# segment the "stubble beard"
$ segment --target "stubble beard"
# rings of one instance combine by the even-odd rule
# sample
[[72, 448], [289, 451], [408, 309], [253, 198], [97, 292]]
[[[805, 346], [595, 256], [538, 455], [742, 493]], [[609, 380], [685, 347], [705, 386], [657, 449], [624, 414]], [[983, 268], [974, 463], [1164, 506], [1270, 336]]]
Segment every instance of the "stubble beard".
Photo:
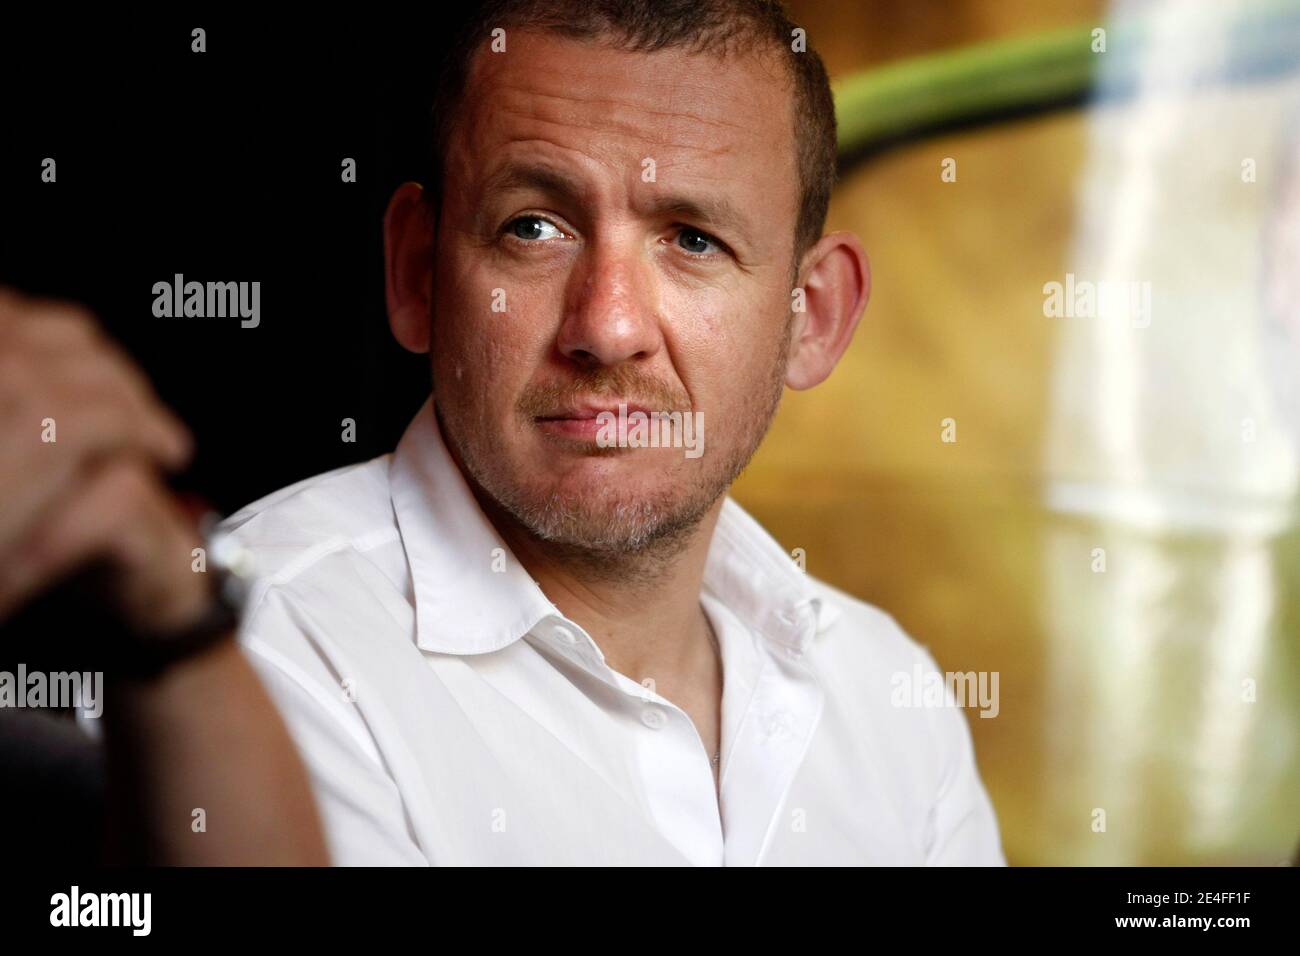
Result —
[[[496, 524], [503, 517], [514, 526], [502, 535], [510, 539], [510, 530], [523, 532], [554, 560], [594, 577], [627, 581], [632, 574], [650, 586], [691, 542], [702, 520], [736, 480], [759, 447], [780, 405], [790, 344], [788, 325], [763, 393], [756, 398], [757, 414], [747, 419], [740, 436], [726, 459], [710, 458], [708, 451], [692, 462], [684, 492], [670, 487], [628, 496], [612, 486], [578, 492], [544, 491], [512, 478], [489, 441], [475, 440], [448, 426], [440, 410], [437, 417], [445, 439], [454, 447], [480, 502]], [[675, 454], [681, 450], [660, 448], [654, 454]]]

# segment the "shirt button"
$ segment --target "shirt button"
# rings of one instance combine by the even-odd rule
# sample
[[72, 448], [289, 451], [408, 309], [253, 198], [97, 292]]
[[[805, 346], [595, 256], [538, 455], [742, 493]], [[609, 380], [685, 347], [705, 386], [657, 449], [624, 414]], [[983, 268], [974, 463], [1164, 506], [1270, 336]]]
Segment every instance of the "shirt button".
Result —
[[566, 627], [560, 626], [555, 627], [555, 635], [565, 643], [571, 645], [577, 643], [578, 638], [573, 632]]
[[785, 738], [791, 734], [793, 722], [792, 716], [788, 711], [778, 710], [767, 715], [763, 721], [763, 728], [765, 737], [775, 740]]
[[666, 721], [665, 715], [661, 709], [656, 707], [647, 707], [642, 711], [641, 718], [642, 722], [648, 727], [655, 730], [661, 729], [664, 725]]

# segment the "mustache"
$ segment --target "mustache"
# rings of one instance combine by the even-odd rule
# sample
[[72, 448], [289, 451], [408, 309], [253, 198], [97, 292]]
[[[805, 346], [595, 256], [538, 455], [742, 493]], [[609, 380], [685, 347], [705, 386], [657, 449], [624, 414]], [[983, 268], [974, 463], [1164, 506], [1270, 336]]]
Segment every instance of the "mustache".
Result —
[[575, 377], [565, 382], [545, 383], [529, 387], [521, 395], [516, 406], [520, 413], [529, 418], [544, 416], [556, 410], [591, 399], [609, 398], [655, 410], [691, 411], [691, 401], [685, 390], [645, 375], [631, 366], [623, 365], [613, 368], [597, 369], [578, 373]]

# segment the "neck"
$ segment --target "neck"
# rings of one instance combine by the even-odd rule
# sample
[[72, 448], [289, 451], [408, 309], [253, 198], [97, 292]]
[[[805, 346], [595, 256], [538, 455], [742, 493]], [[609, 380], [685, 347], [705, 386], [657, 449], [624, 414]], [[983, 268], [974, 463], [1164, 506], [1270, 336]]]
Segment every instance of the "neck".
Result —
[[714, 660], [707, 622], [700, 604], [703, 576], [712, 534], [726, 496], [720, 497], [697, 524], [638, 553], [596, 553], [539, 539], [490, 502], [482, 502], [489, 517], [525, 569], [557, 608], [591, 635], [611, 668], [639, 682], [650, 676], [659, 685], [675, 684]]

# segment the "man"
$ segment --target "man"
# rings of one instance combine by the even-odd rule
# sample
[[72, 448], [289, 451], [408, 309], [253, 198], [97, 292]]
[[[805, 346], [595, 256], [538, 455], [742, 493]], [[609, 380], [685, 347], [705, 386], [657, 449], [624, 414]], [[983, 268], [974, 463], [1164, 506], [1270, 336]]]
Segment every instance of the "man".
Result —
[[[808, 577], [726, 493], [765, 435], [784, 388], [808, 389], [826, 378], [848, 346], [869, 294], [868, 260], [853, 234], [821, 235], [834, 174], [836, 129], [825, 71], [775, 3], [764, 0], [503, 0], [472, 21], [438, 88], [435, 179], [429, 192], [409, 182], [393, 195], [385, 220], [386, 294], [392, 332], [406, 349], [429, 353], [434, 390], [393, 454], [305, 480], [244, 508], [225, 524], [258, 559], [260, 574], [241, 637], [290, 726], [311, 774], [334, 861], [345, 864], [1004, 864], [996, 826], [960, 711], [891, 707], [891, 675], [935, 664], [886, 614]], [[667, 442], [647, 448], [606, 425], [630, 412], [674, 415]]]

